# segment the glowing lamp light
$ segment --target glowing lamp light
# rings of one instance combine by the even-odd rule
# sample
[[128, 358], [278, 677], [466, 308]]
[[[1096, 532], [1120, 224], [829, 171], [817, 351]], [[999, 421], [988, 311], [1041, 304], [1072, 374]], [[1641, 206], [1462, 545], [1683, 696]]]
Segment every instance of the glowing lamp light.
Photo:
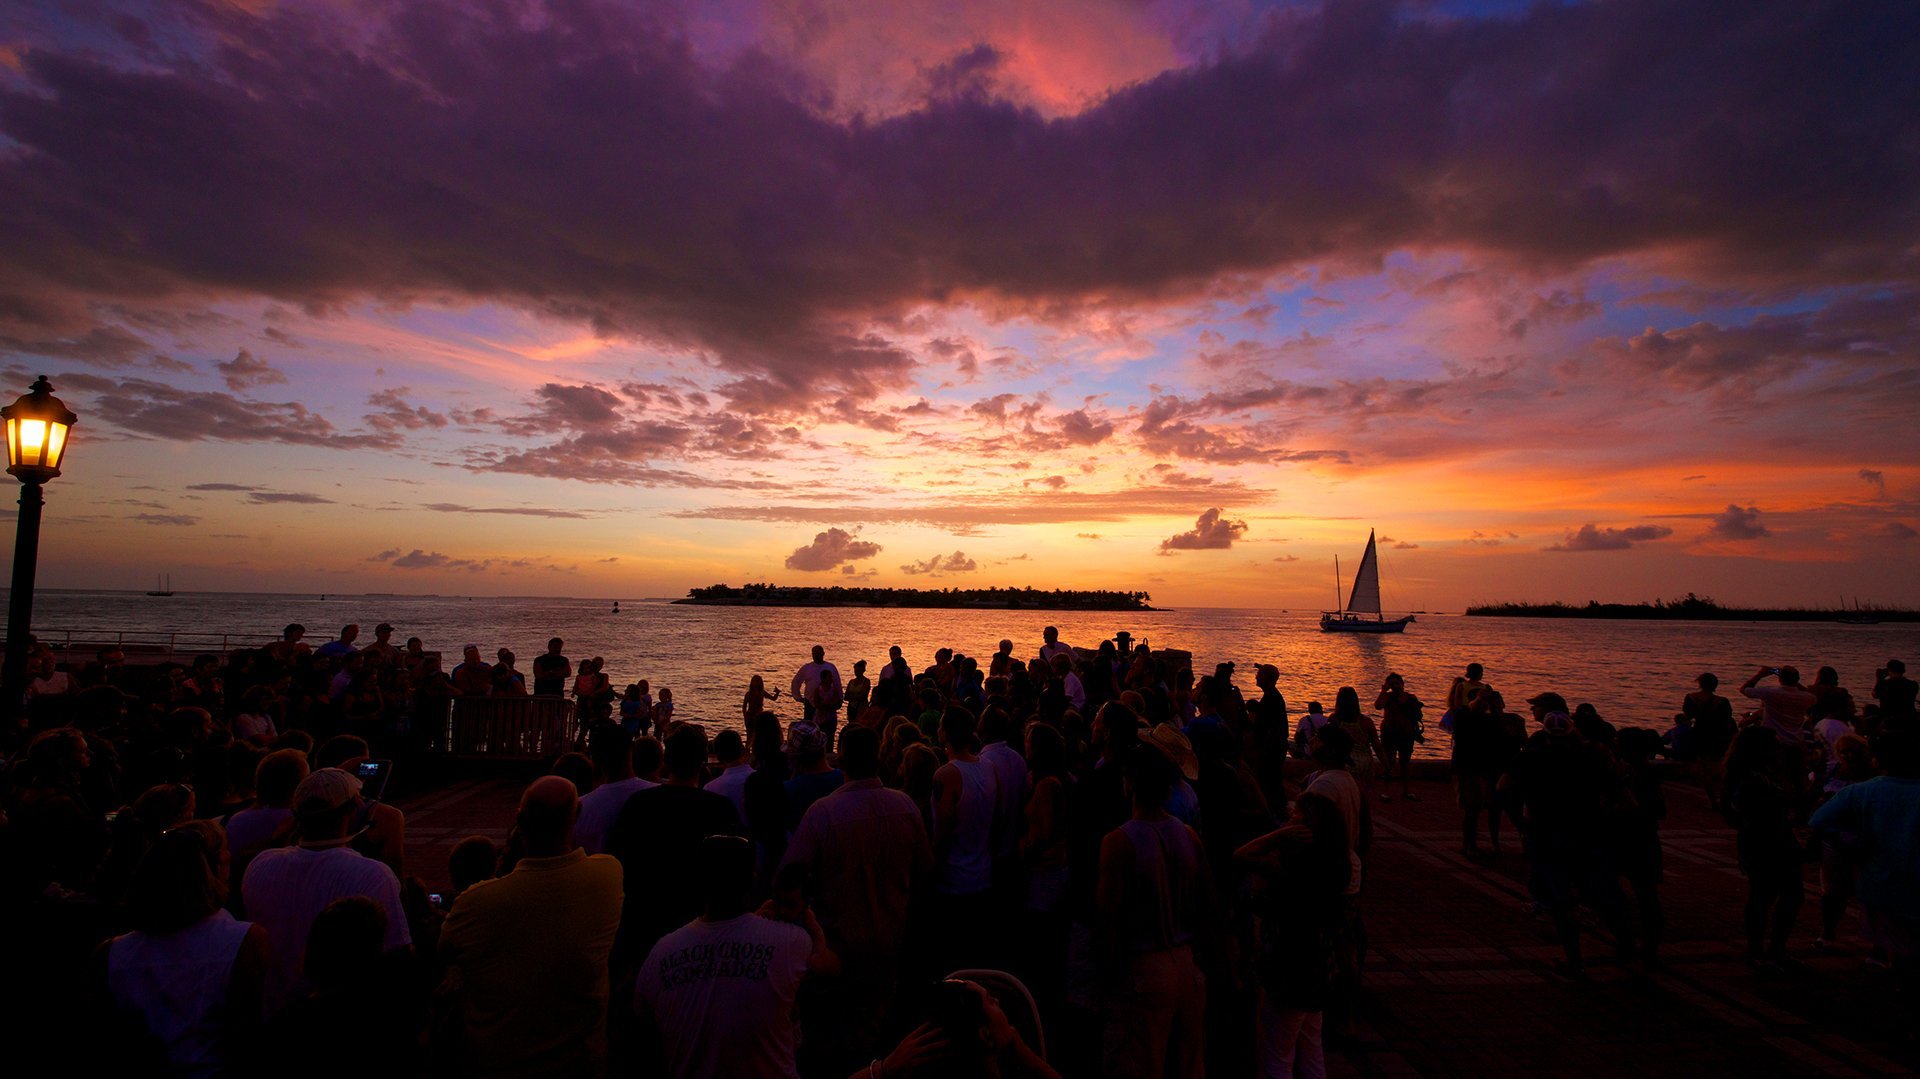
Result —
[[51, 393], [53, 388], [43, 374], [30, 388], [30, 392], [0, 410], [5, 422], [8, 473], [27, 483], [38, 483], [59, 476], [70, 430], [78, 417]]

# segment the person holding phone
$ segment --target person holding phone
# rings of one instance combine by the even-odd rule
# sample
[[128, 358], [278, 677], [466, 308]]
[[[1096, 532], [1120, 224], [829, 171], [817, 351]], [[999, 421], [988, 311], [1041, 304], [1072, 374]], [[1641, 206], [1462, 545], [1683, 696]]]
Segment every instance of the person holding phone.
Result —
[[[1785, 665], [1759, 668], [1740, 688], [1741, 695], [1760, 701], [1761, 709], [1754, 722], [1770, 731], [1774, 736], [1778, 758], [1776, 768], [1778, 776], [1792, 794], [1796, 803], [1807, 784], [1805, 749], [1809, 711], [1817, 702], [1816, 696], [1802, 686], [1797, 668]], [[1759, 682], [1770, 676], [1777, 680], [1774, 686], [1761, 686]]]

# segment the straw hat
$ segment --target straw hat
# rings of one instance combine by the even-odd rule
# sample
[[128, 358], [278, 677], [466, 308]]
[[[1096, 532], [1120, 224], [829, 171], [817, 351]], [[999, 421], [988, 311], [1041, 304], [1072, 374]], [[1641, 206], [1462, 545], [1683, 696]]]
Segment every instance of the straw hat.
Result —
[[1149, 730], [1142, 741], [1167, 757], [1185, 779], [1193, 781], [1199, 778], [1199, 761], [1187, 736], [1171, 723], [1163, 722]]

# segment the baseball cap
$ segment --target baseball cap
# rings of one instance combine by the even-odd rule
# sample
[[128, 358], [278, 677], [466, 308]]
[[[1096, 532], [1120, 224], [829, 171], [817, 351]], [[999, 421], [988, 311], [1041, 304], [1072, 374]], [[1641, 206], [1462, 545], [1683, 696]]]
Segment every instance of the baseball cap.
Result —
[[1568, 713], [1568, 707], [1564, 697], [1558, 693], [1549, 691], [1541, 693], [1528, 699], [1529, 704], [1543, 709], [1548, 712]]
[[322, 814], [349, 804], [360, 794], [362, 787], [361, 781], [351, 773], [338, 768], [324, 768], [312, 772], [296, 788], [292, 801], [294, 813], [302, 816]]

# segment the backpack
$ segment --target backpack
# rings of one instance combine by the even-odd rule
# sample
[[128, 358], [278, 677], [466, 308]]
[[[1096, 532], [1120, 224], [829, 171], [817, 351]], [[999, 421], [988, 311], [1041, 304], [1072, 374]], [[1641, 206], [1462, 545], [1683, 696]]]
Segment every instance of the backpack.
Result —
[[1425, 743], [1426, 739], [1423, 715], [1424, 705], [1418, 698], [1410, 696], [1403, 706], [1403, 713], [1411, 728], [1413, 741], [1417, 743]]

